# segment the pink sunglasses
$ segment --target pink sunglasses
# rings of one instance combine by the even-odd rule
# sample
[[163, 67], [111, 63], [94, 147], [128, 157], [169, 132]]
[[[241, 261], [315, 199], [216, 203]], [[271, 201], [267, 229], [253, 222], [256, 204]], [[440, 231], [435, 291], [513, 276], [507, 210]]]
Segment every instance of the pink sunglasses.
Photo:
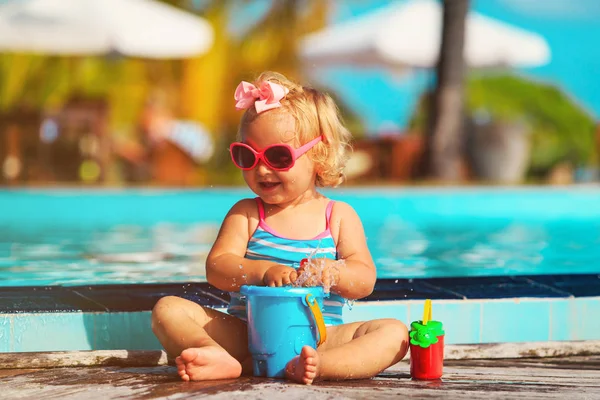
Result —
[[286, 171], [292, 168], [295, 164], [296, 160], [322, 140], [322, 136], [319, 136], [297, 149], [293, 148], [287, 144], [276, 144], [268, 146], [261, 151], [257, 151], [247, 144], [239, 142], [235, 142], [230, 145], [230, 151], [233, 163], [239, 168], [243, 170], [249, 170], [254, 168], [258, 163], [260, 159], [271, 169], [279, 171]]

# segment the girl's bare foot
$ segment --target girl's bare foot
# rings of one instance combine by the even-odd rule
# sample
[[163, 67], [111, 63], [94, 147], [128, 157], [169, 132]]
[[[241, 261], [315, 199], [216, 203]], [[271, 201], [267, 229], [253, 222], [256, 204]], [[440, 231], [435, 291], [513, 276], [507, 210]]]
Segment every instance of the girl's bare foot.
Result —
[[242, 367], [240, 363], [222, 348], [209, 346], [210, 347], [192, 348], [186, 349], [175, 360], [180, 377], [185, 381], [212, 380], [237, 378], [241, 375]]
[[313, 380], [316, 378], [319, 364], [319, 356], [316, 350], [309, 346], [304, 346], [301, 351], [300, 355], [295, 357], [287, 363], [285, 371], [286, 377], [290, 380], [308, 385], [312, 384]]

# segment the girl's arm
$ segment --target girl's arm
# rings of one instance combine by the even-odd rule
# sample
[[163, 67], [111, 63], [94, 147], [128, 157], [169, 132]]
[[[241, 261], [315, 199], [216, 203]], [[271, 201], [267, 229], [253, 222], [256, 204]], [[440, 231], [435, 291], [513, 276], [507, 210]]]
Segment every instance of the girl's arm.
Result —
[[208, 255], [206, 263], [206, 274], [208, 282], [219, 289], [226, 291], [238, 291], [242, 285], [263, 285], [263, 279], [266, 271], [271, 267], [278, 264], [272, 262], [255, 260], [249, 260], [244, 258], [250, 236], [249, 227], [249, 214], [256, 209], [256, 202], [251, 199], [245, 199], [235, 204], [225, 217], [215, 241]]
[[[330, 226], [335, 227], [337, 223], [339, 229], [337, 236], [337, 246], [338, 258], [345, 260], [345, 266], [339, 267], [339, 278], [337, 284], [332, 287], [332, 291], [347, 299], [359, 299], [370, 295], [373, 291], [376, 279], [376, 268], [369, 250], [367, 246], [363, 225], [355, 210], [348, 204], [341, 202], [336, 202], [333, 210]], [[335, 229], [332, 229], [332, 234], [335, 234]]]

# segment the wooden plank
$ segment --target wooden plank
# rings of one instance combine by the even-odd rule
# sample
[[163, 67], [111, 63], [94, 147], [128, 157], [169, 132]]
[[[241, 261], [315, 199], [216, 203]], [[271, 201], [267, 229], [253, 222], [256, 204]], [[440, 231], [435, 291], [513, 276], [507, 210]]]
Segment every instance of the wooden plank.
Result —
[[496, 359], [532, 357], [560, 357], [582, 355], [589, 355], [600, 354], [600, 341], [596, 340], [594, 341], [566, 341], [544, 342], [504, 343], [464, 345], [447, 345], [444, 349], [444, 358], [449, 360], [466, 359]]
[[127, 366], [131, 367], [152, 366], [159, 366], [168, 364], [167, 356], [165, 352], [160, 350], [152, 351], [105, 350], [96, 350], [94, 351], [39, 352], [9, 353], [0, 353], [0, 369], [43, 368], [97, 366]]
[[[33, 371], [13, 370], [22, 372], [11, 376], [0, 376], [0, 384], [3, 398], [120, 399], [124, 398], [157, 399], [175, 398], [244, 399], [328, 399], [335, 398], [380, 400], [399, 397], [420, 398], [483, 399], [490, 400], [513, 398], [536, 399], [585, 399], [600, 398], [600, 356], [503, 360], [500, 366], [498, 360], [467, 360], [453, 361], [445, 368], [443, 380], [434, 381], [414, 381], [410, 379], [409, 367], [406, 362], [400, 363], [373, 379], [335, 382], [319, 382], [309, 387], [293, 384], [280, 380], [246, 377], [234, 380], [195, 382], [183, 382], [178, 379], [174, 367], [165, 366], [149, 367], [81, 367], [44, 369]], [[576, 374], [571, 367], [575, 365], [581, 365]]]

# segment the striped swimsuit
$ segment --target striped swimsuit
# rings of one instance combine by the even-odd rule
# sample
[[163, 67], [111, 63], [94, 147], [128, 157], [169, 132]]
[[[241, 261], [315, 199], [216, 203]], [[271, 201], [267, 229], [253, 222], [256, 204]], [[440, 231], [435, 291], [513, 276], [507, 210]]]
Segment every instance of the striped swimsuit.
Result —
[[[297, 269], [301, 260], [312, 254], [312, 258], [320, 258], [337, 259], [336, 245], [331, 235], [329, 222], [334, 201], [329, 201], [326, 210], [326, 230], [316, 237], [309, 240], [300, 240], [284, 238], [274, 232], [265, 222], [264, 206], [260, 198], [256, 198], [259, 214], [259, 225], [249, 241], [246, 252], [245, 258], [253, 260], [266, 260], [293, 267]], [[331, 292], [324, 300], [323, 307], [323, 317], [327, 325], [338, 325], [342, 323], [342, 311], [346, 301], [343, 297]], [[245, 321], [247, 320], [246, 300], [237, 292], [230, 292], [231, 300], [227, 312]]]

